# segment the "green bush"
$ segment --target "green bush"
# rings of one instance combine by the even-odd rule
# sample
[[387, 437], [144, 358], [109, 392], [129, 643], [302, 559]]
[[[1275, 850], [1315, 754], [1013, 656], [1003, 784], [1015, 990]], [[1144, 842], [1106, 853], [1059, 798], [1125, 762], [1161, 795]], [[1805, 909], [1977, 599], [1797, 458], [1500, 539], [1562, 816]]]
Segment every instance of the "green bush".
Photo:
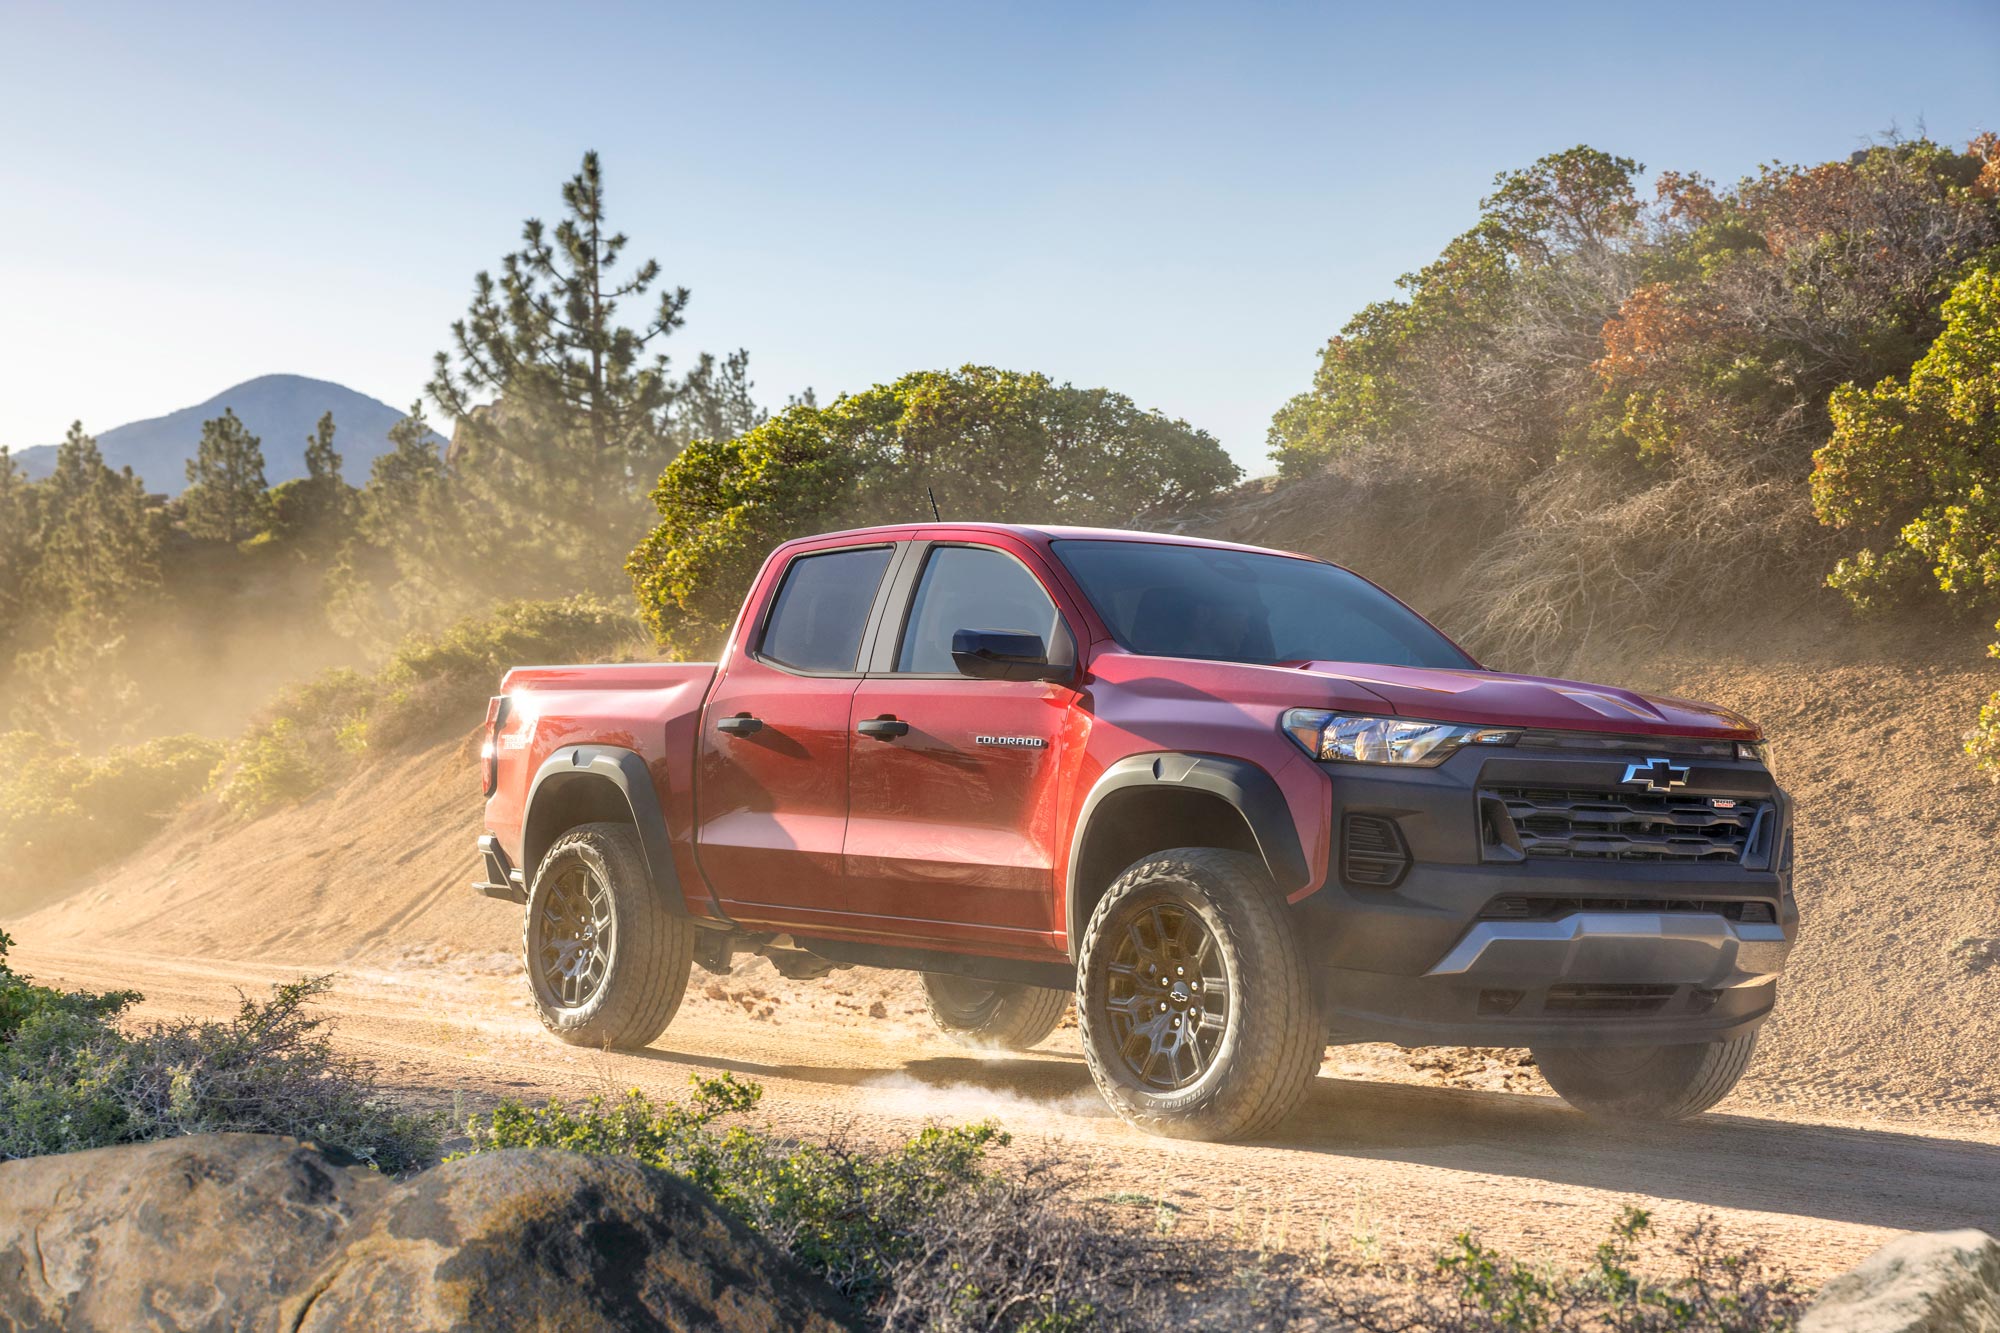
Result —
[[255, 815], [280, 804], [304, 799], [321, 787], [325, 768], [315, 755], [309, 735], [293, 719], [282, 717], [253, 729], [234, 749], [234, 766], [218, 791], [223, 802], [239, 813]]
[[73, 747], [30, 732], [0, 733], [0, 894], [62, 882], [116, 858], [143, 843], [176, 808], [201, 789], [223, 756], [220, 744], [195, 736], [168, 737], [112, 751], [99, 759], [86, 758]]
[[993, 1123], [954, 1128], [929, 1127], [899, 1148], [879, 1155], [855, 1154], [830, 1145], [781, 1143], [740, 1124], [721, 1126], [720, 1120], [753, 1110], [763, 1093], [761, 1088], [726, 1075], [692, 1079], [694, 1091], [687, 1103], [654, 1103], [635, 1089], [619, 1102], [598, 1097], [573, 1110], [556, 1101], [537, 1109], [505, 1101], [486, 1119], [469, 1123], [474, 1152], [504, 1148], [547, 1147], [632, 1158], [684, 1177], [850, 1295], [866, 1301], [881, 1296], [893, 1265], [921, 1246], [927, 1220], [941, 1200], [984, 1183], [983, 1154], [1006, 1137]]
[[140, 997], [135, 993], [60, 992], [9, 969], [5, 955], [12, 941], [0, 932], [0, 1160], [198, 1133], [239, 1131], [294, 1135], [353, 1155], [389, 1172], [412, 1169], [436, 1158], [438, 1117], [406, 1113], [381, 1099], [366, 1068], [333, 1050], [323, 1019], [305, 1007], [330, 984], [325, 977], [276, 986], [269, 1002], [243, 1001], [235, 1017], [225, 1021], [181, 1020], [157, 1023], [127, 1034], [114, 1021]]

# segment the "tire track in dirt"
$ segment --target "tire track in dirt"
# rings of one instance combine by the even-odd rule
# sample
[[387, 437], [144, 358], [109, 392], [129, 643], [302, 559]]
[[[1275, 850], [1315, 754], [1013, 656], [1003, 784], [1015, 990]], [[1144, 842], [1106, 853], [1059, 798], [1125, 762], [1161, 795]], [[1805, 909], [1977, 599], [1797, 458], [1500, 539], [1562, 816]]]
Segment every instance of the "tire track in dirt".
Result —
[[[908, 1135], [927, 1122], [999, 1119], [1026, 1153], [1053, 1139], [1091, 1161], [1101, 1189], [1164, 1199], [1181, 1221], [1247, 1241], [1311, 1248], [1365, 1234], [1391, 1250], [1432, 1249], [1467, 1227], [1522, 1254], [1583, 1258], [1625, 1203], [1651, 1208], [1665, 1228], [1713, 1211], [1730, 1234], [1758, 1241], [1802, 1277], [1815, 1280], [1852, 1265], [1896, 1231], [1976, 1226], [2000, 1232], [2000, 1128], [1971, 1119], [1950, 1126], [1795, 1122], [1759, 1109], [1715, 1112], [1687, 1125], [1622, 1127], [1591, 1123], [1547, 1096], [1363, 1080], [1350, 1072], [1399, 1076], [1392, 1063], [1370, 1068], [1367, 1051], [1335, 1050], [1304, 1107], [1264, 1143], [1221, 1145], [1162, 1141], [1126, 1128], [1098, 1101], [1068, 1028], [1026, 1055], [986, 1056], [960, 1050], [924, 1029], [904, 977], [847, 973], [849, 987], [892, 998], [889, 1018], [875, 1020], [839, 991], [781, 993], [754, 1018], [741, 999], [785, 984], [762, 973], [705, 989], [698, 981], [671, 1029], [646, 1052], [606, 1053], [564, 1047], [542, 1032], [506, 959], [481, 962], [347, 968], [328, 1003], [340, 1045], [379, 1064], [389, 1084], [433, 1105], [483, 1105], [500, 1096], [573, 1098], [637, 1087], [659, 1097], [679, 1094], [690, 1076], [732, 1072], [764, 1085], [766, 1119], [786, 1132], [879, 1141]], [[42, 980], [92, 988], [135, 987], [148, 995], [139, 1016], [229, 1013], [244, 993], [318, 969], [262, 962], [21, 948], [19, 963]]]

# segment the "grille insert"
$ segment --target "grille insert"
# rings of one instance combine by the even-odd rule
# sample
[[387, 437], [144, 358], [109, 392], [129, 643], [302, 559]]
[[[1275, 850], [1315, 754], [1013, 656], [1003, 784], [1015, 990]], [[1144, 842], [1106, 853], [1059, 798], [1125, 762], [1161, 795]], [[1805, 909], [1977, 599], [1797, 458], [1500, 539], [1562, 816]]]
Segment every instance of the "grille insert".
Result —
[[1774, 905], [1769, 901], [1615, 898], [1596, 898], [1509, 894], [1494, 898], [1482, 909], [1481, 918], [1491, 920], [1552, 920], [1577, 912], [1707, 913], [1745, 924], [1773, 924], [1777, 920]]
[[1505, 823], [1489, 818], [1488, 840], [1514, 844], [1507, 851], [1530, 858], [1733, 863], [1744, 861], [1766, 803], [1754, 799], [1721, 798], [1731, 803], [1720, 809], [1705, 795], [1517, 787], [1493, 787], [1483, 793], [1483, 804], [1505, 814]]

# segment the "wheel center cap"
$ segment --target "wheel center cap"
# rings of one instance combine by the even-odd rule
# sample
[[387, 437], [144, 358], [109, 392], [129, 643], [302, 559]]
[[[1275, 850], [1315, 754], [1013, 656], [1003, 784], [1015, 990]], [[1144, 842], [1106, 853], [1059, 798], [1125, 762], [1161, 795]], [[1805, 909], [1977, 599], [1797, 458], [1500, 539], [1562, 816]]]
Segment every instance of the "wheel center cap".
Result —
[[1185, 1005], [1191, 1000], [1191, 993], [1185, 982], [1177, 981], [1172, 984], [1169, 993], [1170, 1000], [1177, 1005]]

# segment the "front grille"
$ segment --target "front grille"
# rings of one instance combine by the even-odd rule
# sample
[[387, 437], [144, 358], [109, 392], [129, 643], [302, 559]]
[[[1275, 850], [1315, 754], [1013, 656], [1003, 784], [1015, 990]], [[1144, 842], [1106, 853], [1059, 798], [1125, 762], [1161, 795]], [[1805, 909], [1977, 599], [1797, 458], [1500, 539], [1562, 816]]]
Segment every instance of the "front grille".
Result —
[[1511, 787], [1493, 787], [1481, 794], [1486, 801], [1503, 808], [1512, 830], [1489, 829], [1489, 836], [1511, 832], [1519, 854], [1531, 858], [1683, 862], [1742, 862], [1765, 806], [1762, 801], [1685, 794]]
[[1605, 984], [1577, 984], [1551, 985], [1544, 1003], [1544, 1011], [1551, 1013], [1654, 1013], [1666, 1006], [1679, 988], [1673, 985]]
[[1481, 918], [1492, 920], [1552, 920], [1578, 912], [1614, 913], [1627, 912], [1664, 913], [1704, 913], [1747, 924], [1772, 924], [1776, 922], [1775, 905], [1768, 901], [1618, 898], [1598, 898], [1508, 894], [1494, 898], [1482, 909]]

